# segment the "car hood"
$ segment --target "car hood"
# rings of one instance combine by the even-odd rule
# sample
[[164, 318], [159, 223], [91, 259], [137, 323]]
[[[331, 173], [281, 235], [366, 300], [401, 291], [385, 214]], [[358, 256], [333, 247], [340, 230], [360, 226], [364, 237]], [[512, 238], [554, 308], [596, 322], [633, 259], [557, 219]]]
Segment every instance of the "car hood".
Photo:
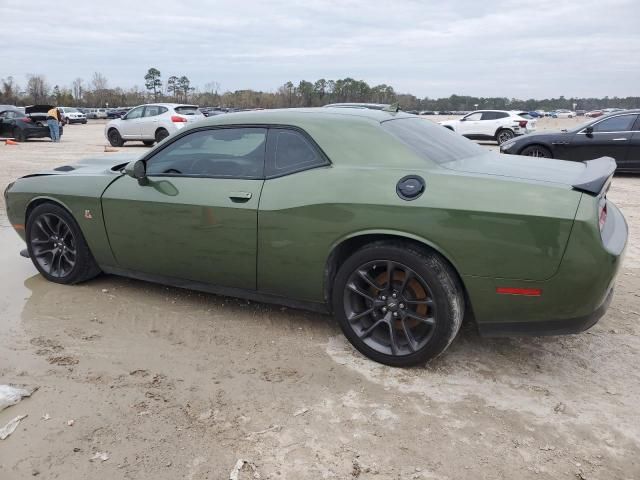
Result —
[[77, 163], [69, 165], [64, 165], [48, 170], [25, 176], [22, 178], [27, 178], [35, 176], [52, 175], [111, 175], [119, 173], [119, 169], [113, 167], [123, 166], [128, 163], [139, 158], [140, 154], [119, 153], [84, 159]]
[[582, 174], [586, 168], [584, 163], [543, 158], [491, 153], [480, 155], [442, 164], [446, 168], [465, 173], [489, 175], [530, 181], [547, 182], [572, 186]]
[[31, 105], [33, 106], [29, 106], [25, 107], [25, 114], [42, 113], [46, 113], [51, 109], [55, 107], [52, 105]]

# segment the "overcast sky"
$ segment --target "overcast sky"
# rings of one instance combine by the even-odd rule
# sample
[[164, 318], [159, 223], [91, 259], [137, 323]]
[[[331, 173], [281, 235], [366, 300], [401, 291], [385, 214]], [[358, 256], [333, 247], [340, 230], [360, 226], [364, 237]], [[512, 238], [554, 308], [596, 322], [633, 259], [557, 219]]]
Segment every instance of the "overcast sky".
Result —
[[294, 81], [352, 77], [372, 84], [387, 83], [400, 91], [433, 98], [455, 94], [533, 98], [556, 96], [640, 96], [640, 0], [489, 0], [421, 1], [417, 0], [261, 1], [165, 0], [143, 1], [0, 0], [0, 18], [5, 31], [0, 58], [0, 77], [13, 76], [23, 86], [28, 73], [44, 73], [49, 84], [70, 85], [74, 78], [90, 79], [95, 70], [105, 74], [111, 86], [142, 86], [144, 74], [151, 65], [159, 69], [165, 81], [169, 76], [186, 74], [199, 88], [211, 81], [219, 82], [223, 91], [249, 88], [273, 91], [288, 80]]

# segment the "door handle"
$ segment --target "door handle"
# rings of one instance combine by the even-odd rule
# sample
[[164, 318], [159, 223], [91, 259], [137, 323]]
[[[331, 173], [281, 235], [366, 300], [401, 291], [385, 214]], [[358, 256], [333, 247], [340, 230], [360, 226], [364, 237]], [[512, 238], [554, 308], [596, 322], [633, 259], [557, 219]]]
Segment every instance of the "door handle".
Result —
[[252, 193], [248, 192], [232, 192], [229, 194], [229, 198], [234, 202], [246, 202], [252, 198]]
[[612, 141], [625, 141], [628, 139], [626, 138], [616, 138], [612, 139]]

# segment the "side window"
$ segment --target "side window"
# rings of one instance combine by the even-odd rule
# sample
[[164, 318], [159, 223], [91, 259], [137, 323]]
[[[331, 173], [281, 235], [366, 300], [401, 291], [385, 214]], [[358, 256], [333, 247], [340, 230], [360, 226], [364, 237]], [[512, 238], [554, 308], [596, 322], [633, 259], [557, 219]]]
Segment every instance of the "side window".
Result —
[[634, 131], [640, 131], [640, 114], [637, 119], [633, 128]]
[[269, 131], [268, 144], [267, 148], [268, 156], [266, 172], [266, 176], [278, 176], [328, 164], [326, 159], [313, 143], [300, 132], [294, 130], [274, 128]]
[[466, 121], [477, 121], [482, 119], [483, 113], [481, 112], [478, 112], [467, 115], [464, 119]]
[[161, 150], [147, 161], [147, 174], [151, 176], [156, 175], [175, 175], [254, 179], [263, 178], [267, 130], [263, 128], [220, 128], [193, 132], [180, 138]]
[[149, 117], [156, 116], [160, 114], [160, 106], [146, 106], [145, 109], [144, 113], [144, 117]]
[[135, 108], [128, 113], [124, 118], [128, 120], [134, 119], [142, 117], [143, 113], [145, 107], [141, 106], [143, 107], [139, 107]]
[[482, 120], [493, 120], [501, 118], [509, 116], [507, 115], [509, 114], [498, 112], [483, 112], [482, 116]]
[[509, 113], [505, 112], [494, 112], [495, 118], [496, 119], [506, 118], [510, 116]]
[[622, 116], [613, 117], [602, 121], [593, 126], [593, 132], [613, 132], [630, 131], [637, 116], [635, 115], [620, 115]]

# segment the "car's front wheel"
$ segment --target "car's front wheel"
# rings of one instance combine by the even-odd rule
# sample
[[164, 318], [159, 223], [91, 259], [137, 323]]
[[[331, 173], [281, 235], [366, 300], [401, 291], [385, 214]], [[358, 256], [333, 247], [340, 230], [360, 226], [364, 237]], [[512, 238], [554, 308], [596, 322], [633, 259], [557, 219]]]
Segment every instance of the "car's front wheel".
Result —
[[434, 252], [423, 251], [409, 244], [397, 243], [375, 243], [361, 249], [345, 261], [337, 273], [332, 294], [333, 310], [343, 332], [355, 348], [368, 357], [383, 364], [402, 367], [420, 364], [434, 358], [444, 351], [454, 339], [460, 327], [464, 313], [464, 300], [461, 286], [456, 274], [447, 262]]
[[515, 135], [513, 131], [508, 129], [503, 129], [498, 132], [496, 136], [496, 140], [499, 146], [500, 145], [515, 137]]
[[526, 156], [538, 157], [547, 158], [553, 158], [551, 151], [545, 147], [540, 145], [530, 145], [522, 150], [520, 154]]
[[34, 208], [27, 219], [26, 234], [28, 253], [38, 271], [48, 280], [56, 283], [69, 284], [75, 284], [93, 278], [99, 274], [100, 270], [92, 255], [81, 231], [76, 222], [69, 212], [58, 205], [51, 203], [44, 203]]
[[111, 146], [116, 147], [121, 147], [125, 144], [121, 136], [118, 131], [114, 128], [113, 128], [108, 131], [108, 139]]

